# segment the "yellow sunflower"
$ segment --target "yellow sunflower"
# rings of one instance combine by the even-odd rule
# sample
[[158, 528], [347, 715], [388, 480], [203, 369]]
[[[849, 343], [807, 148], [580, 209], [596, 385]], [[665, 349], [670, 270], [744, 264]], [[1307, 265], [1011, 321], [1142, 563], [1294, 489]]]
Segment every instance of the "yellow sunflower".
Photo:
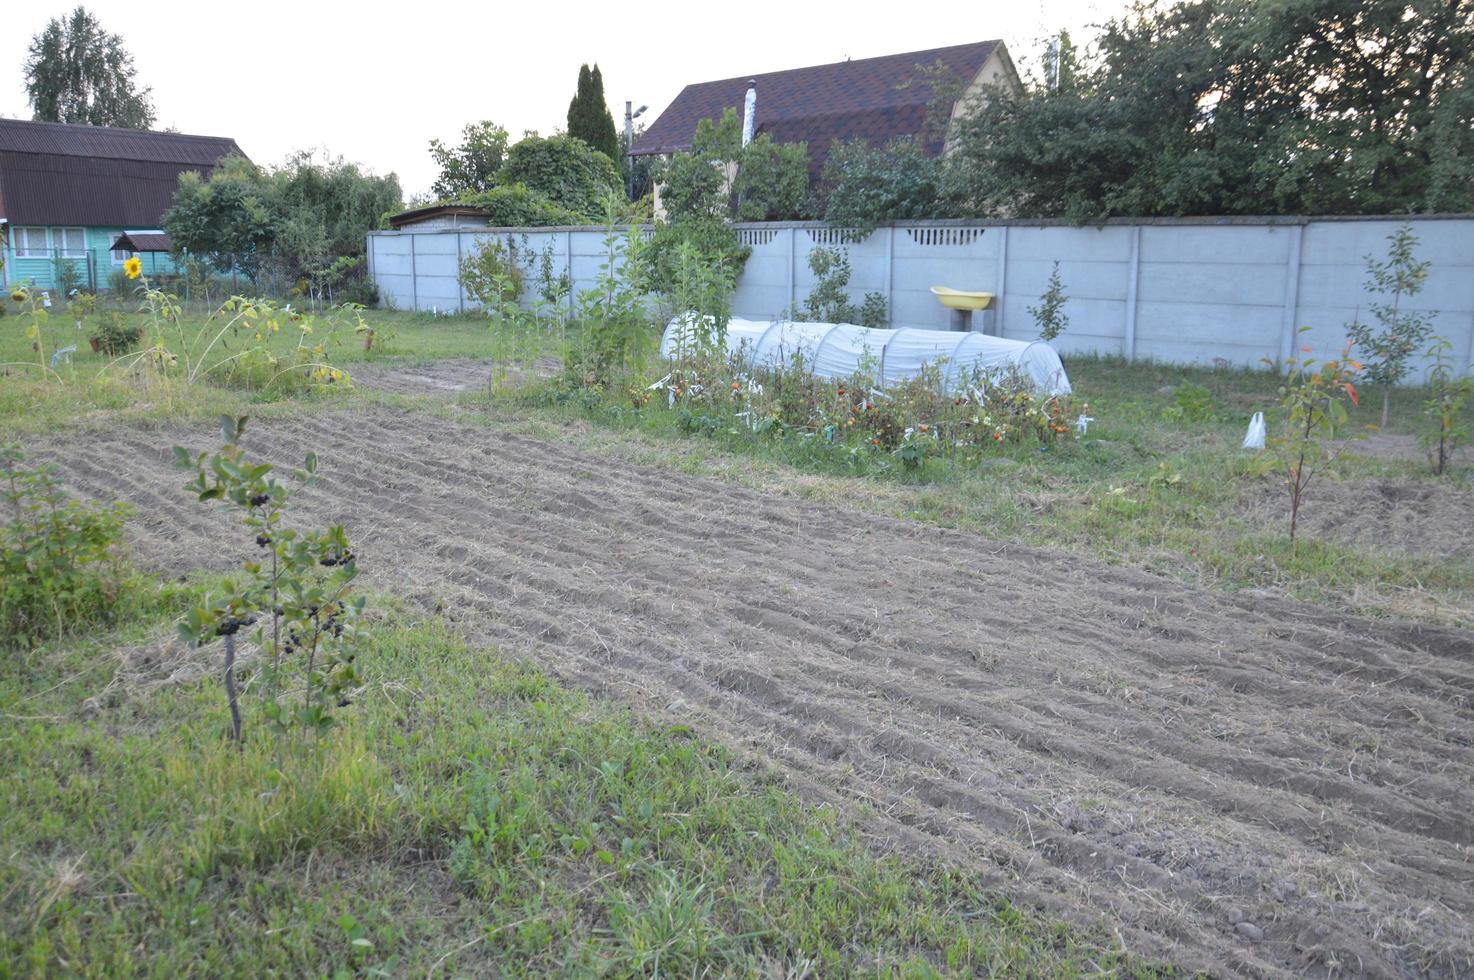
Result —
[[123, 267], [125, 272], [129, 279], [137, 279], [141, 273], [141, 260], [135, 256], [130, 258], [125, 261]]

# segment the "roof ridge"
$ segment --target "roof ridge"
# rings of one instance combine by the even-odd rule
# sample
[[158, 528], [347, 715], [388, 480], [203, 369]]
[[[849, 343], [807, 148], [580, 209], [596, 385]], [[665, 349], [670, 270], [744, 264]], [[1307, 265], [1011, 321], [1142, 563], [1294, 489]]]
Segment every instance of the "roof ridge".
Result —
[[764, 72], [740, 74], [720, 79], [712, 79], [688, 84], [685, 88], [704, 85], [716, 85], [800, 71], [834, 68], [846, 65], [864, 65], [864, 63], [923, 55], [937, 54], [988, 45], [995, 46], [1002, 43], [1002, 38], [992, 38], [978, 41], [883, 55], [798, 66]]

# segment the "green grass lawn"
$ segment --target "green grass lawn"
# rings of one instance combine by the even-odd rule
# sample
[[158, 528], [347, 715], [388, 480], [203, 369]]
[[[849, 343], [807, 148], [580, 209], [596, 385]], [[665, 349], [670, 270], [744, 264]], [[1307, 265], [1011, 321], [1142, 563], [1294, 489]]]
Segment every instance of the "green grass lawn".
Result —
[[[327, 735], [273, 734], [251, 709], [243, 751], [230, 745], [221, 686], [200, 660], [162, 639], [195, 588], [171, 585], [153, 598], [151, 612], [115, 634], [0, 657], [0, 744], [8, 775], [0, 792], [0, 976], [443, 975], [749, 975], [789, 970], [812, 975], [914, 976], [1151, 974], [1107, 939], [1061, 926], [998, 898], [972, 872], [874, 853], [854, 826], [830, 810], [804, 805], [773, 779], [680, 728], [656, 727], [625, 711], [561, 688], [535, 669], [471, 647], [443, 620], [398, 610], [376, 616], [370, 648], [360, 656], [368, 684]], [[246, 704], [258, 703], [247, 679]]]

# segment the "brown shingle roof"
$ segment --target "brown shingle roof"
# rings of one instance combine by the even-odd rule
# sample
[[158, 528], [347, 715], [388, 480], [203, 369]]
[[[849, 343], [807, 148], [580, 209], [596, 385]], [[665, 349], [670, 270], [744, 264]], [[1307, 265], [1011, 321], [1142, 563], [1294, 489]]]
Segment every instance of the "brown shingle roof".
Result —
[[180, 172], [209, 170], [225, 155], [243, 155], [233, 139], [113, 128], [0, 119], [0, 215], [12, 225], [72, 225], [157, 227], [165, 210], [171, 205]]
[[[902, 90], [901, 83], [917, 78], [916, 68], [942, 61], [964, 85], [974, 77], [1002, 42], [991, 40], [975, 43], [829, 64], [688, 85], [634, 145], [632, 155], [665, 154], [689, 148], [697, 123], [704, 118], [719, 119], [729, 107], [741, 116], [749, 79], [757, 80], [756, 133], [768, 133], [775, 142], [807, 141], [816, 166], [834, 140], [863, 139], [876, 147], [903, 136], [923, 137], [926, 104], [931, 98], [930, 86], [918, 83]], [[928, 151], [939, 154], [943, 142], [938, 134], [925, 141]]]

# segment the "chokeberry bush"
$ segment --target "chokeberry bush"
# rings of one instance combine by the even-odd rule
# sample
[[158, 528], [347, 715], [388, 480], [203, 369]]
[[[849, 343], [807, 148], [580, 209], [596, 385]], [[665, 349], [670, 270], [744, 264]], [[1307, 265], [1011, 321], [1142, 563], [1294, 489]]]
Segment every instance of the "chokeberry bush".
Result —
[[0, 581], [0, 647], [28, 647], [44, 640], [115, 622], [130, 607], [140, 585], [121, 549], [123, 526], [130, 509], [120, 502], [107, 507], [82, 505], [66, 497], [51, 465], [26, 466], [23, 452], [16, 446], [0, 446]]
[[242, 574], [228, 579], [185, 614], [179, 626], [181, 638], [200, 646], [221, 636], [225, 646], [225, 682], [231, 715], [231, 738], [240, 741], [242, 720], [237, 682], [237, 638], [246, 630], [260, 653], [252, 672], [263, 688], [262, 714], [267, 722], [284, 729], [298, 725], [319, 732], [333, 724], [335, 710], [348, 707], [362, 680], [355, 663], [360, 646], [359, 627], [366, 600], [352, 591], [357, 575], [356, 557], [342, 525], [303, 531], [286, 525], [287, 508], [296, 490], [317, 481], [317, 459], [310, 453], [288, 482], [275, 478], [273, 464], [250, 459], [240, 444], [247, 417], [221, 416], [222, 449], [195, 456], [182, 447], [174, 447], [177, 464], [196, 473], [188, 486], [202, 502], [221, 501], [242, 511], [242, 523], [258, 554], [242, 564]]

